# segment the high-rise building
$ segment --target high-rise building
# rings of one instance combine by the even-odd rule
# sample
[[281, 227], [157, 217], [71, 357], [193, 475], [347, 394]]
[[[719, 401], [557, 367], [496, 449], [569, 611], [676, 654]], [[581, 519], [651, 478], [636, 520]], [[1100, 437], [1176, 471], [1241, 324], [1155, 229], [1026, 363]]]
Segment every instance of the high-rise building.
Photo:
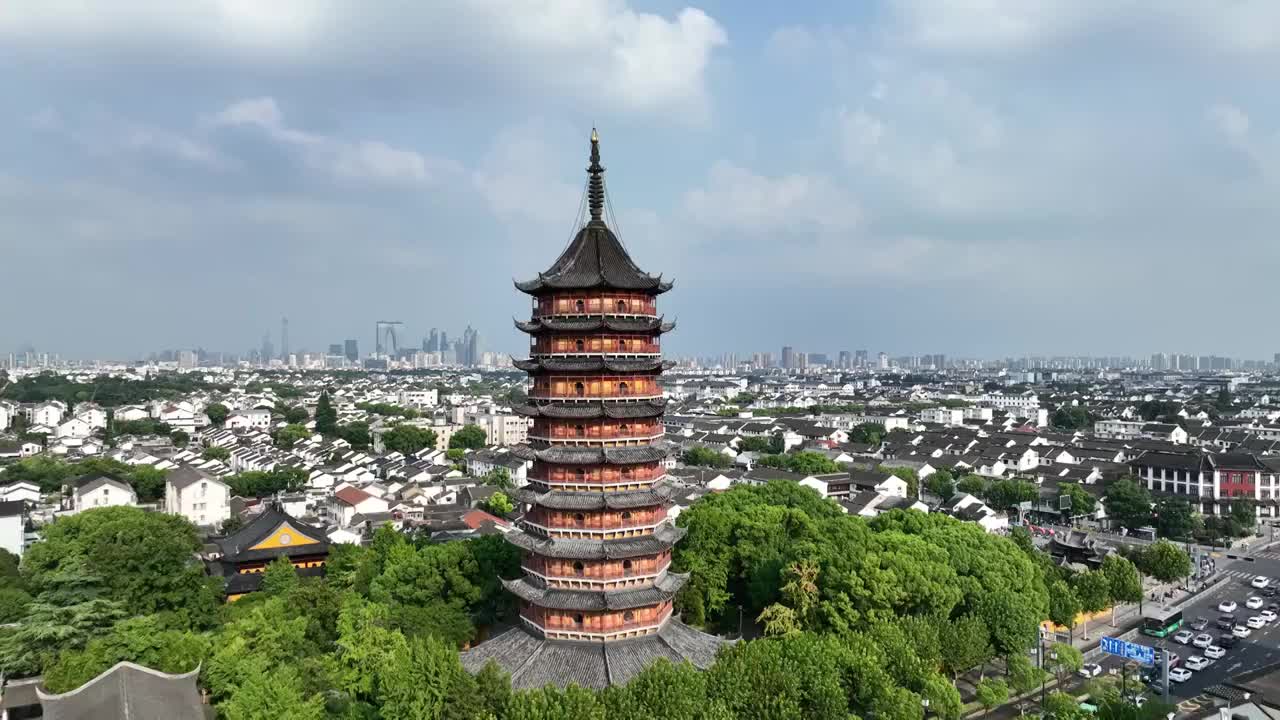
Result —
[[289, 325], [287, 317], [282, 317], [281, 324], [281, 345], [280, 356], [281, 360], [288, 364], [290, 352], [289, 339]]
[[450, 348], [449, 340], [447, 332], [442, 330], [439, 337], [439, 350], [442, 352], [447, 353]]
[[340, 342], [335, 344], [330, 344], [328, 350], [328, 355], [333, 356], [340, 356], [344, 354], [343, 346]]
[[843, 350], [838, 352], [838, 359], [837, 366], [842, 369], [849, 369], [852, 365], [852, 355], [850, 351], [846, 350]]
[[857, 350], [855, 353], [855, 365], [858, 367], [863, 368], [867, 366], [868, 362], [868, 350]]
[[877, 368], [883, 370], [890, 369], [888, 354], [884, 352], [879, 352], [877, 356]]
[[440, 341], [440, 334], [437, 328], [431, 328], [427, 341], [426, 352], [437, 352], [441, 350]]
[[[518, 689], [573, 682], [593, 688], [624, 684], [658, 657], [707, 668], [723, 641], [685, 626], [674, 614], [673, 601], [689, 576], [670, 572], [672, 548], [684, 533], [669, 520], [664, 451], [651, 443], [661, 439], [664, 407], [658, 337], [672, 328], [657, 315], [657, 298], [672, 285], [640, 270], [603, 219], [605, 197], [597, 140], [593, 132], [588, 197], [591, 218], [549, 270], [516, 287], [539, 300], [533, 320], [516, 324], [533, 338], [530, 358], [517, 364], [532, 376], [528, 403], [517, 410], [533, 419], [528, 446], [516, 446], [515, 453], [533, 462], [526, 485], [516, 496], [527, 509], [518, 528], [504, 537], [523, 551], [526, 576], [503, 583], [520, 601], [520, 625], [462, 654], [462, 664], [472, 673], [495, 661]], [[626, 316], [604, 311], [623, 302]]]
[[270, 363], [271, 359], [275, 358], [274, 349], [269, 332], [264, 333], [260, 350], [260, 362], [265, 365]]
[[346, 339], [344, 345], [344, 353], [348, 361], [353, 362], [357, 362], [359, 358], [358, 344], [356, 339]]
[[783, 346], [781, 350], [781, 367], [784, 369], [794, 369], [797, 365], [794, 348], [791, 346]]

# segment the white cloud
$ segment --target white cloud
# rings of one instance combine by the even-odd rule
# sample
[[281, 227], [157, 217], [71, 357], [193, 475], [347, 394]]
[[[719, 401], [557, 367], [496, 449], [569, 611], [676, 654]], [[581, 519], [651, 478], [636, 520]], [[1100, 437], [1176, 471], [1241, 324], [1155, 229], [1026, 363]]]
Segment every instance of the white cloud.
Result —
[[113, 50], [158, 55], [174, 65], [207, 63], [260, 68], [317, 70], [326, 73], [354, 72], [395, 81], [404, 93], [420, 92], [425, 81], [437, 73], [436, 82], [467, 83], [477, 73], [506, 79], [525, 90], [552, 90], [590, 105], [646, 111], [681, 109], [699, 118], [705, 111], [705, 73], [714, 50], [728, 42], [724, 28], [702, 10], [688, 7], [671, 18], [632, 9], [625, 0], [477, 0], [405, 3], [381, 0], [184, 0], [180, 10], [170, 0], [117, 0], [107, 3], [87, 3], [82, 0], [16, 0], [0, 3], [0, 39], [39, 49], [81, 47], [94, 51], [99, 62], [110, 62]]
[[457, 172], [459, 168], [451, 162], [430, 159], [416, 151], [392, 147], [383, 142], [370, 140], [352, 141], [297, 129], [288, 125], [276, 101], [270, 97], [239, 100], [213, 116], [207, 124], [214, 128], [225, 127], [247, 127], [259, 129], [275, 140], [299, 151], [308, 165], [339, 180], [361, 183], [367, 182], [412, 185], [438, 181], [446, 174]]
[[1210, 119], [1218, 130], [1232, 143], [1239, 143], [1243, 141], [1249, 132], [1250, 124], [1250, 119], [1243, 111], [1234, 105], [1226, 104], [1217, 104], [1209, 108], [1208, 113]]
[[759, 234], [787, 230], [847, 231], [857, 227], [861, 213], [855, 200], [825, 177], [797, 174], [770, 177], [758, 174], [729, 162], [721, 161], [711, 167], [705, 186], [688, 191], [684, 197], [684, 209], [695, 221], [704, 226]]

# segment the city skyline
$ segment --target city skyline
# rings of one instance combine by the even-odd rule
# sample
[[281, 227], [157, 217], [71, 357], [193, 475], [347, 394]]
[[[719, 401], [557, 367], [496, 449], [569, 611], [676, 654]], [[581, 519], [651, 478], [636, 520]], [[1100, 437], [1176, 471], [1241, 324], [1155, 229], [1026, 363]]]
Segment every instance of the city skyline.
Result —
[[[1269, 358], [1271, 340], [1241, 327], [1266, 327], [1280, 248], [1268, 238], [1277, 221], [1274, 134], [1280, 115], [1263, 90], [1280, 45], [1247, 29], [1280, 26], [1280, 6], [1198, 4], [1162, 16], [1162, 4], [983, 3], [888, 0], [846, 7], [819, 3], [778, 15], [766, 8], [593, 0], [580, 11], [537, 15], [532, 7], [393, 10], [382, 3], [293, 4], [273, 17], [239, 13], [172, 15], [139, 28], [93, 4], [67, 15], [59, 2], [7, 4], [0, 12], [0, 74], [8, 89], [0, 146], [8, 161], [0, 180], [0, 278], [13, 300], [0, 307], [0, 346], [57, 347], [65, 356], [128, 356], [157, 347], [248, 347], [286, 315], [295, 349], [358, 336], [377, 318], [435, 317], [461, 309], [493, 348], [519, 352], [509, 280], [568, 241], [581, 189], [579, 146], [594, 122], [610, 148], [611, 192], [620, 238], [641, 265], [669, 257], [664, 270], [686, 288], [665, 307], [686, 331], [669, 348], [682, 355], [788, 344], [829, 352], [846, 343], [964, 355], [1069, 352], [1146, 354], [1159, 347]], [[1230, 296], [1167, 290], [1230, 286]]]

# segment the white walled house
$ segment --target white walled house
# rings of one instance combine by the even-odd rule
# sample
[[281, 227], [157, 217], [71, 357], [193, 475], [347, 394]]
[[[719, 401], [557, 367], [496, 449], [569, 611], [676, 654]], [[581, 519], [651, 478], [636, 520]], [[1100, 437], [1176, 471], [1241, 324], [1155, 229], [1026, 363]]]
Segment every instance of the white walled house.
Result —
[[47, 401], [32, 408], [29, 414], [29, 419], [31, 424], [49, 427], [55, 427], [59, 425], [66, 413], [66, 407], [61, 401]]
[[165, 512], [181, 515], [197, 526], [212, 526], [222, 523], [230, 517], [230, 488], [226, 483], [207, 473], [188, 465], [182, 465], [168, 473], [165, 492]]
[[125, 482], [108, 476], [93, 476], [79, 480], [73, 491], [69, 509], [73, 514], [100, 507], [123, 506], [137, 506], [137, 496], [133, 489]]
[[55, 431], [55, 436], [59, 438], [87, 438], [93, 433], [93, 427], [86, 421], [78, 417], [74, 417], [57, 425]]
[[14, 414], [14, 406], [8, 402], [0, 401], [0, 432], [4, 432], [12, 425]]
[[25, 549], [26, 504], [18, 500], [0, 501], [0, 547], [16, 555], [21, 556]]
[[329, 517], [340, 527], [346, 527], [350, 524], [352, 517], [358, 514], [368, 515], [374, 513], [387, 512], [389, 508], [388, 502], [357, 488], [348, 486], [337, 490], [331, 498], [329, 509]]
[[100, 406], [95, 403], [89, 402], [85, 402], [76, 406], [74, 416], [84, 421], [93, 429], [105, 429], [107, 425], [107, 415], [105, 410]]
[[145, 407], [137, 405], [127, 405], [115, 409], [113, 413], [113, 418], [117, 421], [132, 421], [145, 420], [151, 416]]
[[228, 416], [224, 423], [224, 427], [228, 429], [253, 429], [265, 431], [271, 428], [271, 411], [264, 408], [240, 411]]

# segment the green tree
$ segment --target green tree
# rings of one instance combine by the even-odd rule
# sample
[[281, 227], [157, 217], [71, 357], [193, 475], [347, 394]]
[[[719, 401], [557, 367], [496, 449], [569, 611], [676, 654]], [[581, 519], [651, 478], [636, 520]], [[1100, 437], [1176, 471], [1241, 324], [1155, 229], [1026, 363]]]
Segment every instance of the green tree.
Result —
[[703, 467], [722, 468], [732, 467], [733, 460], [727, 456], [706, 447], [699, 446], [688, 449], [683, 454], [681, 459], [686, 465]]
[[289, 665], [272, 667], [262, 667], [260, 672], [247, 673], [243, 682], [231, 695], [228, 701], [219, 705], [219, 709], [227, 720], [323, 720], [326, 716], [323, 696], [316, 694], [306, 695], [303, 680], [298, 670]]
[[1048, 678], [1048, 673], [1032, 663], [1025, 653], [1019, 653], [1006, 658], [1006, 676], [1010, 686], [1016, 694], [1020, 694], [1028, 692], [1040, 686]]
[[985, 664], [994, 657], [990, 639], [990, 632], [985, 622], [979, 617], [967, 613], [954, 620], [947, 621], [945, 630], [939, 633], [942, 669], [953, 677]]
[[906, 467], [890, 467], [881, 465], [876, 470], [886, 472], [905, 481], [907, 484], [908, 497], [918, 497], [919, 493], [919, 478], [918, 474], [914, 469]]
[[309, 437], [310, 433], [303, 425], [297, 424], [289, 424], [275, 431], [273, 438], [276, 446], [285, 449], [293, 447], [296, 443]]
[[1257, 520], [1257, 511], [1255, 505], [1249, 498], [1232, 498], [1230, 510], [1230, 518], [1240, 529], [1237, 535], [1246, 536], [1253, 534]]
[[1067, 693], [1058, 691], [1054, 691], [1048, 695], [1044, 707], [1045, 716], [1056, 720], [1077, 720], [1084, 716], [1084, 712], [1080, 709], [1079, 704], [1074, 697]]
[[1086, 430], [1093, 427], [1093, 419], [1085, 408], [1080, 406], [1070, 406], [1064, 405], [1055, 410], [1050, 421], [1051, 426], [1057, 429], [1068, 430]]
[[207, 447], [202, 452], [202, 459], [209, 460], [225, 461], [230, 459], [230, 450], [224, 447]]
[[810, 451], [802, 451], [786, 455], [787, 461], [787, 470], [805, 475], [818, 475], [839, 472], [840, 468], [835, 462], [821, 453]]
[[383, 446], [388, 450], [410, 455], [426, 448], [434, 448], [436, 443], [436, 433], [430, 429], [401, 424], [393, 427], [383, 433], [382, 438]]
[[268, 564], [263, 574], [261, 588], [263, 593], [267, 596], [282, 596], [296, 590], [299, 585], [299, 579], [296, 569], [286, 556], [280, 556]]
[[1097, 509], [1097, 502], [1094, 496], [1077, 483], [1062, 483], [1059, 487], [1059, 498], [1066, 496], [1071, 498], [1070, 513], [1072, 517], [1092, 517]]
[[1023, 502], [1035, 501], [1039, 496], [1038, 487], [1032, 482], [1023, 480], [1003, 478], [991, 482], [987, 489], [985, 499], [990, 506], [1001, 511], [1009, 511], [1016, 507]]
[[849, 433], [850, 442], [862, 444], [878, 445], [882, 443], [885, 432], [884, 426], [872, 423], [863, 423], [853, 428]]
[[44, 683], [52, 692], [66, 692], [79, 687], [121, 661], [130, 661], [165, 673], [186, 673], [197, 667], [210, 649], [210, 636], [201, 633], [167, 628], [159, 616], [149, 615], [121, 621], [115, 625], [104, 635], [92, 640], [81, 650], [64, 650], [44, 674]]
[[1186, 540], [1192, 537], [1194, 526], [1194, 515], [1191, 505], [1184, 499], [1173, 497], [1165, 497], [1156, 501], [1154, 512], [1156, 529], [1161, 537], [1180, 540]]
[[319, 397], [315, 413], [315, 431], [326, 436], [332, 436], [336, 433], [338, 424], [337, 410], [333, 407], [327, 390], [324, 390]]
[[1190, 575], [1192, 568], [1190, 559], [1186, 552], [1167, 540], [1162, 539], [1153, 543], [1134, 555], [1132, 559], [1137, 568], [1147, 575], [1154, 577], [1162, 582], [1170, 582]]
[[1113, 554], [1106, 557], [1100, 567], [1100, 572], [1107, 578], [1110, 598], [1113, 602], [1136, 603], [1142, 599], [1143, 590], [1140, 576], [1136, 567], [1131, 561], [1118, 555]]
[[501, 492], [495, 492], [484, 505], [484, 509], [489, 512], [500, 517], [505, 517], [514, 511], [514, 507], [507, 495]]
[[925, 488], [933, 495], [945, 500], [950, 498], [955, 495], [956, 485], [952, 473], [944, 468], [930, 475], [925, 479]]
[[486, 442], [486, 434], [484, 430], [478, 426], [473, 424], [467, 424], [456, 432], [450, 437], [449, 448], [454, 449], [479, 449], [484, 447]]
[[181, 448], [186, 446], [190, 440], [190, 436], [187, 432], [180, 430], [175, 430], [170, 434], [170, 438], [175, 446]]
[[380, 712], [382, 720], [420, 720], [449, 717], [464, 717], [463, 704], [478, 705], [475, 681], [462, 667], [455, 649], [432, 638], [415, 638], [408, 643], [396, 645], [387, 665], [380, 669], [379, 688]]
[[1063, 580], [1053, 580], [1048, 589], [1049, 607], [1048, 615], [1051, 621], [1057, 625], [1073, 630], [1082, 610], [1082, 605], [1074, 588]]
[[459, 448], [451, 448], [446, 451], [446, 458], [453, 463], [459, 463], [464, 459], [466, 450]]
[[9, 586], [0, 588], [0, 623], [12, 623], [26, 616], [32, 601], [32, 596], [20, 587]]
[[1106, 489], [1105, 502], [1107, 514], [1122, 526], [1131, 530], [1150, 526], [1152, 522], [1152, 503], [1150, 493], [1130, 476], [1116, 480]]
[[1010, 693], [1008, 685], [1002, 678], [987, 678], [980, 681], [976, 687], [976, 698], [985, 711], [984, 717], [989, 714], [991, 710], [1008, 702], [1010, 698]]
[[1086, 613], [1095, 613], [1108, 607], [1111, 599], [1110, 594], [1110, 585], [1107, 577], [1101, 571], [1085, 571], [1074, 576], [1073, 583], [1076, 595], [1079, 599], [1082, 610]]
[[493, 470], [484, 476], [484, 483], [505, 490], [514, 489], [514, 482], [509, 471], [505, 468], [498, 467]]
[[304, 406], [296, 405], [285, 405], [282, 407], [278, 404], [277, 409], [282, 414], [286, 424], [290, 424], [305, 425], [310, 419], [310, 415]]
[[980, 498], [984, 497], [987, 493], [987, 480], [980, 475], [972, 474], [968, 474], [961, 478], [956, 484], [956, 491], [973, 495]]
[[1078, 672], [1083, 666], [1084, 661], [1082, 652], [1069, 643], [1056, 642], [1049, 647], [1048, 664], [1055, 675], [1060, 687], [1064, 683], [1064, 675], [1072, 675]]
[[356, 421], [340, 425], [335, 432], [336, 437], [349, 443], [353, 449], [361, 451], [368, 449], [372, 443], [372, 439], [368, 423], [361, 421]]
[[133, 466], [124, 478], [133, 488], [142, 502], [152, 502], [164, 497], [165, 492], [167, 472], [151, 466], [143, 465]]
[[212, 403], [205, 407], [205, 414], [208, 418], [211, 424], [216, 427], [221, 427], [230, 413], [229, 407], [221, 403]]

